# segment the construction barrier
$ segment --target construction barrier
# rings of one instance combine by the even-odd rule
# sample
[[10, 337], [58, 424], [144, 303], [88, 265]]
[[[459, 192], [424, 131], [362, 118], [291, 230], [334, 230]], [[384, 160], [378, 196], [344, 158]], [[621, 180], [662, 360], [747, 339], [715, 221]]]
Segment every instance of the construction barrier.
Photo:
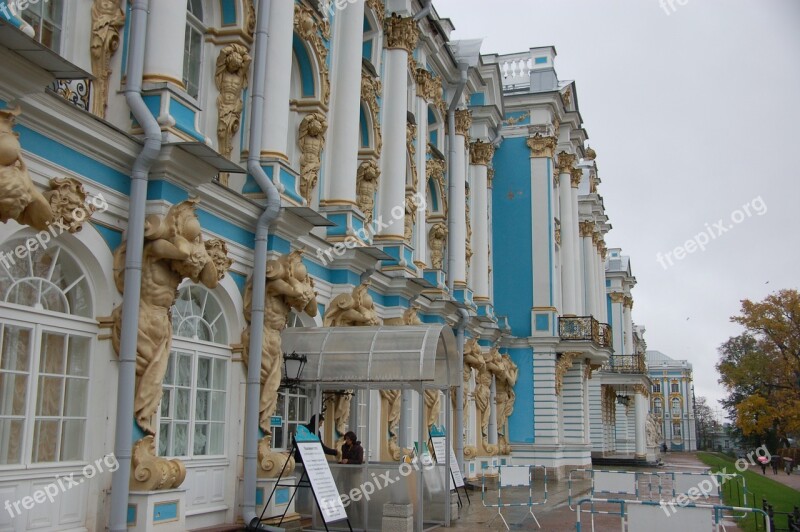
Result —
[[[502, 509], [512, 507], [528, 507], [529, 512], [540, 529], [541, 527], [533, 511], [533, 507], [547, 503], [547, 472], [545, 466], [533, 465], [499, 465], [498, 472], [497, 504], [486, 501], [486, 475], [483, 476], [482, 483], [481, 499], [484, 507], [497, 508], [497, 514], [487, 523], [488, 527], [499, 516], [508, 531], [510, 527], [502, 513]], [[528, 501], [503, 502], [503, 490], [516, 487], [528, 487]], [[533, 488], [534, 478], [534, 471], [542, 469], [544, 483], [543, 500], [534, 501], [534, 492]]]

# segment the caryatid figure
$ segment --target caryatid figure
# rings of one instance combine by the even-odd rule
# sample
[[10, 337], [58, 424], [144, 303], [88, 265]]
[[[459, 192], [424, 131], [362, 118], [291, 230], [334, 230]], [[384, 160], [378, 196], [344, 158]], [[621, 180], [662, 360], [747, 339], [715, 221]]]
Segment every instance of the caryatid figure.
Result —
[[[171, 310], [178, 294], [178, 287], [186, 278], [214, 289], [233, 263], [227, 256], [227, 248], [224, 242], [218, 239], [203, 241], [200, 224], [195, 212], [196, 199], [191, 199], [172, 206], [164, 217], [149, 215], [145, 223], [145, 241], [143, 250], [136, 361], [136, 376], [134, 408], [136, 422], [148, 436], [156, 433], [151, 421], [162, 398], [162, 384], [168, 365], [173, 332]], [[126, 241], [116, 249], [114, 256], [115, 281], [119, 291], [124, 294], [124, 277], [126, 250]], [[122, 323], [122, 306], [113, 311], [112, 344], [119, 355]]]
[[[270, 418], [275, 412], [281, 379], [282, 360], [281, 333], [287, 324], [291, 311], [303, 312], [312, 317], [317, 315], [318, 310], [313, 281], [302, 262], [302, 251], [294, 251], [289, 254], [267, 262], [267, 287], [266, 287], [260, 374], [261, 388], [259, 411], [259, 425], [265, 434], [271, 435]], [[249, 345], [252, 324], [249, 322], [252, 310], [252, 276], [246, 284], [244, 313], [249, 325], [242, 334], [242, 342], [244, 347], [243, 360], [247, 366], [250, 358]]]
[[[330, 327], [371, 326], [380, 325], [380, 321], [375, 310], [373, 301], [368, 292], [369, 283], [365, 282], [354, 288], [352, 294], [340, 294], [332, 300], [324, 317], [324, 327]], [[347, 424], [349, 420], [350, 406], [354, 390], [347, 390], [335, 397], [334, 415], [335, 427], [341, 439], [347, 431]]]
[[235, 134], [239, 131], [243, 106], [242, 97], [243, 90], [247, 87], [249, 67], [252, 59], [245, 47], [235, 42], [222, 48], [216, 62], [215, 82], [220, 94], [217, 99], [218, 117], [217, 133], [220, 153], [227, 158], [231, 158], [233, 148], [232, 141]]

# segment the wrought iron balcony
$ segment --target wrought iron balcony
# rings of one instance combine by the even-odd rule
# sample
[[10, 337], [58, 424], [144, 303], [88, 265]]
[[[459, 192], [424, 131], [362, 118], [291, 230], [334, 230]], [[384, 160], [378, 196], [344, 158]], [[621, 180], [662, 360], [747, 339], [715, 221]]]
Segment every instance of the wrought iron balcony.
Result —
[[57, 79], [48, 87], [54, 92], [75, 106], [85, 111], [91, 111], [90, 102], [92, 85], [89, 79], [61, 80]]
[[647, 374], [647, 368], [644, 354], [637, 354], [635, 355], [612, 355], [606, 363], [601, 367], [601, 371], [617, 373], [636, 374]]
[[562, 341], [591, 341], [601, 347], [611, 347], [611, 327], [607, 324], [601, 323], [591, 316], [577, 317], [571, 317], [559, 316], [559, 335]]

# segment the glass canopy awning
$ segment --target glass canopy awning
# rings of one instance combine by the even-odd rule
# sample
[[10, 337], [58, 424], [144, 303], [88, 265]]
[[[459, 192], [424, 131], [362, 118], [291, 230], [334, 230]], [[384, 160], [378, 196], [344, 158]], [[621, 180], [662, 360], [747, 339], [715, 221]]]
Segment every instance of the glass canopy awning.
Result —
[[443, 323], [409, 326], [348, 327], [316, 328], [287, 328], [282, 333], [282, 350], [286, 353], [295, 352], [299, 355], [304, 355], [309, 359], [298, 379], [299, 384], [344, 385], [348, 387], [368, 387], [372, 389], [409, 387], [445, 390], [457, 384], [460, 377], [456, 341], [451, 328]]

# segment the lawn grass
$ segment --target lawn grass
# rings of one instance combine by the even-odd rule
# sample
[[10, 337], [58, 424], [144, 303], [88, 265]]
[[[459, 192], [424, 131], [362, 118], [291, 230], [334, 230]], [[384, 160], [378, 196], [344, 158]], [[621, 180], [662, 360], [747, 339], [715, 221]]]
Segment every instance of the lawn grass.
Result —
[[[723, 454], [699, 452], [697, 456], [704, 463], [710, 467], [712, 472], [721, 472], [724, 467], [727, 473], [738, 473], [744, 477], [748, 493], [746, 506], [761, 508], [762, 498], [767, 500], [773, 507], [776, 512], [791, 512], [795, 506], [800, 505], [800, 492], [761, 474], [759, 468], [742, 472], [738, 472], [735, 466], [735, 460]], [[723, 495], [726, 504], [733, 506], [745, 506], [740, 488], [733, 482], [727, 482], [723, 487]], [[756, 518], [750, 517], [739, 522], [741, 528], [748, 532], [764, 529], [762, 517], [758, 515], [756, 524]], [[786, 529], [786, 516], [775, 516], [775, 527]], [[771, 468], [768, 468], [768, 474], [772, 475]], [[781, 470], [778, 474], [784, 474]]]

